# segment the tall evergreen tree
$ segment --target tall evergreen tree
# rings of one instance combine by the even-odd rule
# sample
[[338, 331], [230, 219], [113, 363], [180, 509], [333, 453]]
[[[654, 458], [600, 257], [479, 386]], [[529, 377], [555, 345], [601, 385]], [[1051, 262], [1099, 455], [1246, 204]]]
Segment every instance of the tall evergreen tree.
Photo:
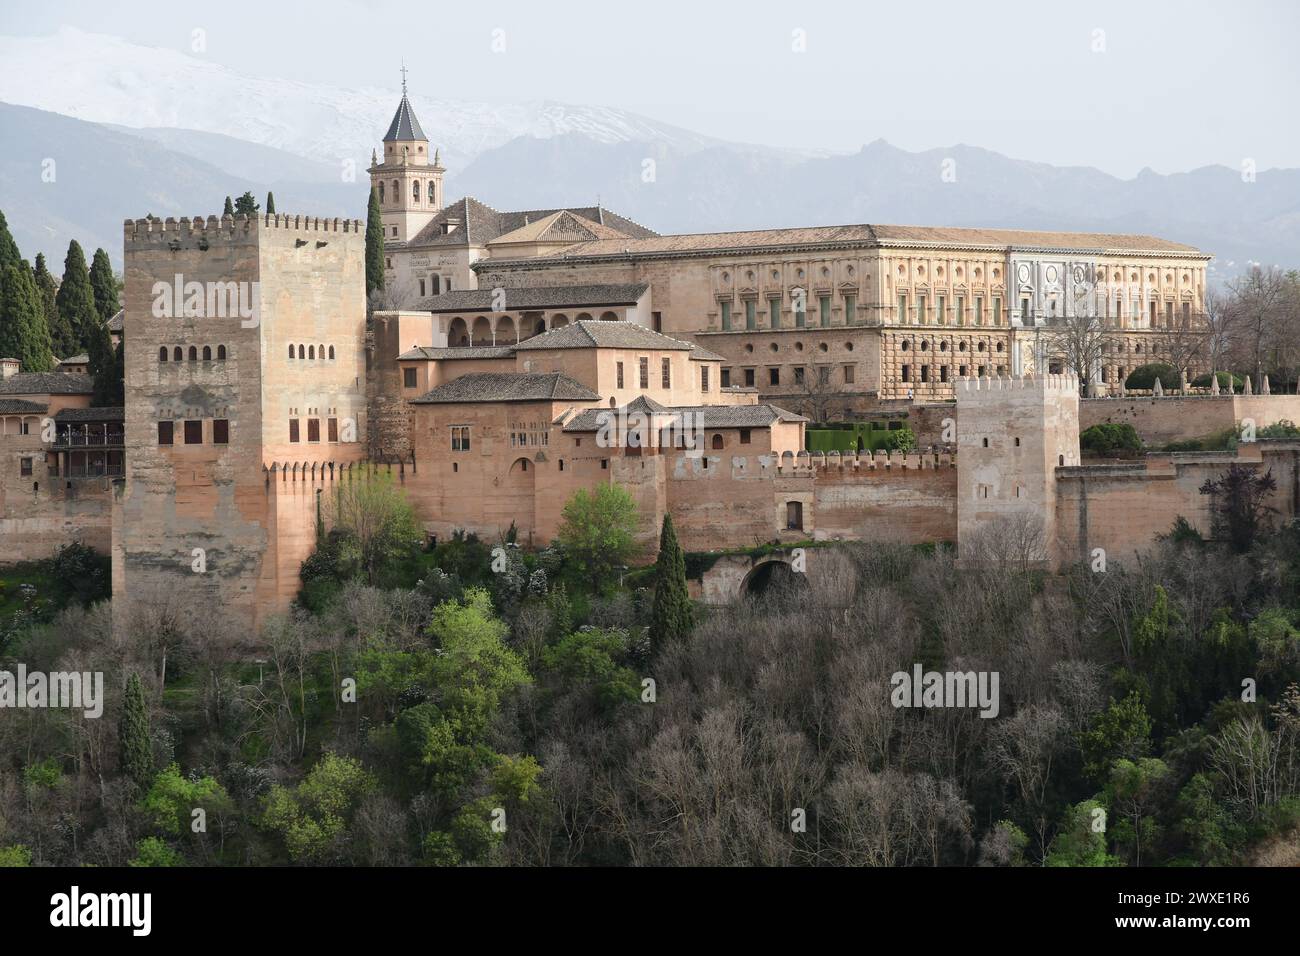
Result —
[[119, 724], [120, 768], [130, 779], [141, 793], [147, 792], [152, 784], [154, 773], [154, 763], [151, 742], [148, 709], [142, 685], [138, 676], [133, 673], [129, 678], [126, 687]]
[[0, 356], [18, 358], [23, 371], [45, 372], [53, 369], [50, 337], [38, 289], [29, 266], [24, 260], [5, 269], [0, 277]]
[[259, 208], [251, 191], [247, 191], [235, 200], [235, 214], [240, 216], [255, 217]]
[[656, 580], [649, 634], [652, 647], [656, 653], [668, 643], [688, 636], [695, 623], [694, 608], [689, 597], [686, 576], [684, 554], [678, 542], [670, 514], [665, 513], [663, 520], [659, 553], [656, 562]]
[[223, 216], [234, 216], [234, 206], [231, 197], [228, 195], [225, 199], [223, 211]]
[[58, 282], [49, 271], [44, 255], [37, 253], [33, 276], [41, 301], [54, 355], [61, 358], [75, 354], [76, 348], [75, 336], [71, 328], [61, 315], [57, 305]]
[[101, 325], [93, 331], [88, 351], [90, 371], [93, 378], [93, 405], [100, 407], [119, 407], [124, 405], [123, 359], [121, 343], [115, 349], [106, 325]]
[[377, 290], [383, 290], [385, 285], [384, 268], [384, 240], [382, 215], [376, 190], [371, 186], [367, 218], [365, 250], [366, 280], [367, 293]]
[[105, 250], [97, 248], [94, 254], [89, 275], [97, 311], [102, 321], [106, 323], [121, 308], [119, 298], [117, 280], [113, 272], [111, 262]]
[[276, 212], [273, 192], [268, 191], [266, 202], [265, 211], [268, 214], [275, 214]]
[[95, 326], [100, 323], [84, 253], [79, 244], [74, 240], [70, 243], [63, 275], [56, 298], [57, 307], [62, 318], [71, 329], [74, 339], [74, 353], [88, 352]]
[[19, 249], [9, 230], [4, 214], [0, 211], [0, 275], [12, 265], [16, 265], [22, 260]]

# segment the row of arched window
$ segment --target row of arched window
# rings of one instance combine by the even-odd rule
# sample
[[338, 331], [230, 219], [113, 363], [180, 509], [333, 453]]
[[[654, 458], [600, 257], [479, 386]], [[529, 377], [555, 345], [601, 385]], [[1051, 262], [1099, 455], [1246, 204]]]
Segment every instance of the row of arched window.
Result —
[[333, 345], [327, 347], [323, 344], [318, 346], [298, 344], [288, 344], [288, 356], [289, 360], [299, 359], [306, 360], [326, 359], [335, 360], [335, 349]]
[[[188, 353], [180, 346], [175, 346], [171, 351], [171, 361], [176, 363], [183, 362], [187, 357], [189, 362], [203, 361], [208, 362], [214, 360], [214, 351], [212, 346], [206, 345], [201, 348], [192, 345], [188, 347]], [[224, 361], [227, 357], [227, 350], [225, 345], [217, 345], [215, 351], [215, 360]], [[169, 361], [169, 348], [163, 345], [159, 350], [158, 360], [161, 364]]]
[[[412, 180], [412, 200], [416, 203], [421, 202], [421, 185], [419, 180]], [[428, 203], [434, 203], [436, 198], [435, 181], [429, 179], [426, 194]], [[398, 201], [400, 194], [400, 185], [398, 180], [392, 180], [392, 196], [394, 202]], [[378, 184], [379, 200], [381, 204], [386, 202], [386, 196], [385, 183], [381, 180]]]

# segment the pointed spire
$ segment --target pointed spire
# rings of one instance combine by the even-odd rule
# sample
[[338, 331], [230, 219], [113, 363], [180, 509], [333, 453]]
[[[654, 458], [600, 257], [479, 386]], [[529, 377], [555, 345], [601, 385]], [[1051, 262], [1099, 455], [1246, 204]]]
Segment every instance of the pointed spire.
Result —
[[427, 138], [413, 112], [408, 98], [406, 78], [406, 69], [403, 62], [401, 71], [403, 76], [402, 85], [402, 97], [389, 129], [383, 140], [384, 142], [411, 141], [422, 141], [427, 142]]

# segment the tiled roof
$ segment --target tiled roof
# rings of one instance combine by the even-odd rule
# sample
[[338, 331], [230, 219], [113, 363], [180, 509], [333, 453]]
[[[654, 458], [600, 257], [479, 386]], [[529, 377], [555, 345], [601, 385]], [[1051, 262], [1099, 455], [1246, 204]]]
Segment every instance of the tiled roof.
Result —
[[815, 246], [842, 244], [866, 246], [908, 245], [947, 246], [973, 246], [1002, 249], [1017, 247], [1064, 249], [1103, 252], [1200, 253], [1195, 247], [1145, 235], [1014, 230], [857, 224], [847, 225], [659, 236], [645, 238], [596, 240], [579, 243], [549, 255], [554, 258], [687, 254], [703, 252], [741, 251], [768, 247]]
[[416, 347], [398, 356], [398, 361], [423, 360], [497, 359], [514, 357], [516, 347], [512, 346], [480, 346], [439, 348], [429, 347]]
[[436, 388], [413, 401], [420, 404], [567, 400], [580, 401], [598, 400], [600, 396], [569, 376], [554, 373], [473, 373], [462, 376]]
[[560, 210], [505, 234], [492, 241], [500, 243], [545, 242], [563, 242], [572, 243], [592, 240], [622, 238], [625, 234], [613, 228], [578, 215], [568, 210]]
[[634, 284], [611, 284], [507, 288], [503, 290], [503, 309], [493, 309], [495, 289], [487, 289], [450, 291], [424, 299], [419, 307], [435, 313], [468, 312], [475, 311], [492, 312], [606, 306], [633, 306], [649, 287], [647, 283]]
[[669, 337], [630, 322], [621, 321], [582, 320], [522, 341], [515, 346], [518, 351], [552, 349], [579, 348], [615, 348], [669, 350], [691, 350], [695, 348], [693, 344]]
[[599, 431], [610, 415], [621, 416], [638, 413], [672, 416], [674, 420], [686, 414], [699, 415], [701, 428], [768, 427], [777, 422], [807, 422], [807, 418], [771, 404], [746, 405], [664, 406], [643, 396], [618, 409], [593, 408], [585, 410], [572, 418], [564, 427], [565, 432], [580, 432]]
[[62, 359], [59, 364], [63, 365], [89, 364], [89, 357], [87, 353], [83, 353]]
[[[444, 207], [418, 235], [404, 243], [396, 242], [387, 244], [395, 248], [406, 248], [428, 246], [451, 246], [482, 245], [522, 228], [535, 221], [545, 219], [566, 209], [547, 209], [501, 212], [471, 197], [463, 197]], [[566, 210], [585, 220], [609, 228], [626, 237], [637, 239], [657, 236], [653, 231], [601, 207], [580, 207]], [[444, 227], [450, 220], [458, 223], [452, 232], [446, 233]]]
[[124, 326], [124, 310], [119, 310], [108, 320], [107, 327], [111, 333], [122, 333]]
[[696, 361], [717, 361], [721, 362], [728, 361], [723, 357], [696, 344], [690, 358]]
[[67, 408], [56, 413], [55, 418], [56, 422], [115, 422], [124, 420], [124, 407], [93, 407], [91, 408]]
[[0, 381], [0, 394], [93, 394], [93, 380], [85, 375], [56, 372], [40, 373], [21, 373]]
[[48, 405], [21, 399], [8, 399], [0, 398], [0, 414], [41, 414], [47, 411]]
[[412, 110], [407, 95], [403, 95], [388, 131], [384, 137], [383, 142], [422, 140], [427, 142], [427, 138], [424, 134]]

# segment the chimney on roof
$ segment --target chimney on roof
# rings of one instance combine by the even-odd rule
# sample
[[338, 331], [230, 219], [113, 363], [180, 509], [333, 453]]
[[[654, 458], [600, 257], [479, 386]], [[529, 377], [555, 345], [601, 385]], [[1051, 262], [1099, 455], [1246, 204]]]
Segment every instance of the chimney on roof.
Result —
[[0, 360], [0, 380], [6, 380], [20, 372], [20, 361], [15, 358], [4, 358]]

